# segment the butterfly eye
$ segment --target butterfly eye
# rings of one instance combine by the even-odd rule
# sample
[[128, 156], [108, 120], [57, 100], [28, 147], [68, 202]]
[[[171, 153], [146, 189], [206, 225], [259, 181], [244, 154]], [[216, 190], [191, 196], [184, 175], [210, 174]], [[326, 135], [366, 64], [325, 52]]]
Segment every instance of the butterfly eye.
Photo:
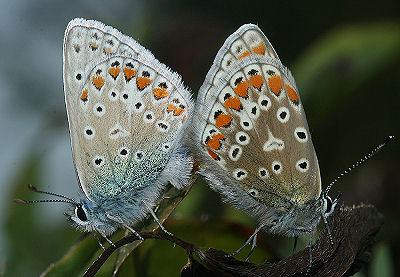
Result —
[[327, 206], [325, 212], [327, 214], [329, 214], [331, 212], [332, 204], [332, 202], [329, 198], [327, 202]]
[[77, 205], [79, 206], [76, 206], [75, 210], [75, 214], [78, 218], [79, 219], [84, 222], [85, 221], [87, 221], [87, 217], [85, 212], [83, 208], [82, 209], [82, 205]]
[[332, 201], [330, 197], [324, 194], [323, 197], [324, 203], [323, 207], [324, 205], [324, 214], [329, 215], [331, 212], [332, 214]]

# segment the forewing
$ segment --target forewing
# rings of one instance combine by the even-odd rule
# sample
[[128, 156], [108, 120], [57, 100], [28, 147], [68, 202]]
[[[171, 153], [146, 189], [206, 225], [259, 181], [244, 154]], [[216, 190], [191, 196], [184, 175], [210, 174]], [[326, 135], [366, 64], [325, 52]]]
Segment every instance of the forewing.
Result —
[[279, 59], [274, 49], [268, 40], [262, 32], [256, 25], [250, 24], [246, 24], [242, 26], [228, 38], [218, 52], [211, 68], [208, 73], [202, 86], [199, 91], [198, 97], [198, 101], [203, 103], [206, 101], [206, 97], [215, 95], [214, 89], [218, 86], [220, 82], [224, 82], [230, 73], [241, 61], [244, 58], [251, 55], [257, 55]]

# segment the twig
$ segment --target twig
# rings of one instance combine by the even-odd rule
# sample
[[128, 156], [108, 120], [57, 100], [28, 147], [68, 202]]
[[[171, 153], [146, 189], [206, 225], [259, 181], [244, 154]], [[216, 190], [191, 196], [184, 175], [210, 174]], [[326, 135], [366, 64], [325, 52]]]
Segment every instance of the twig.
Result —
[[[339, 210], [329, 220], [335, 245], [332, 246], [325, 231], [312, 247], [313, 263], [308, 275], [306, 275], [309, 259], [308, 248], [274, 264], [270, 263], [254, 264], [237, 260], [232, 257], [227, 257], [225, 252], [214, 249], [202, 250], [197, 246], [162, 232], [139, 232], [144, 239], [156, 239], [167, 240], [183, 248], [188, 253], [189, 263], [182, 268], [182, 276], [349, 276], [358, 271], [368, 260], [369, 255], [375, 236], [383, 222], [383, 218], [373, 206], [367, 205], [361, 205], [357, 207], [347, 207]], [[135, 235], [123, 238], [115, 243], [116, 247], [110, 247], [104, 251], [83, 276], [94, 276], [110, 255], [119, 247], [137, 240]], [[197, 257], [198, 261], [193, 258]]]

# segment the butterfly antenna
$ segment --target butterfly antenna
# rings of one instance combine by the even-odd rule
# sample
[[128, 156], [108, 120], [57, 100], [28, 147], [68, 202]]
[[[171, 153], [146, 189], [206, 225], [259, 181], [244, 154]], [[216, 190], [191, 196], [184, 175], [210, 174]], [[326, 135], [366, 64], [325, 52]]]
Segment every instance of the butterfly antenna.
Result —
[[34, 192], [45, 194], [62, 198], [62, 199], [41, 200], [34, 200], [30, 201], [18, 199], [14, 199], [15, 202], [20, 203], [26, 204], [35, 203], [54, 202], [61, 202], [68, 203], [76, 205], [78, 203], [72, 199], [62, 195], [50, 192], [43, 191], [38, 189], [34, 186], [30, 184], [28, 186], [28, 189], [32, 190]]
[[346, 175], [353, 170], [359, 166], [372, 157], [377, 153], [388, 143], [393, 139], [394, 139], [394, 136], [388, 136], [385, 140], [374, 149], [355, 163], [352, 166], [345, 170], [329, 184], [325, 190], [325, 194], [327, 195], [332, 186], [338, 181], [345, 175]]
[[28, 188], [31, 190], [35, 192], [49, 195], [59, 197], [70, 201], [76, 203], [74, 200], [63, 195], [50, 192], [48, 192], [40, 190], [34, 186], [30, 184], [29, 183]]
[[16, 198], [12, 200], [17, 203], [27, 204], [38, 203], [59, 202], [67, 203], [75, 205], [78, 203], [71, 201], [62, 199], [58, 199], [40, 200], [24, 200]]

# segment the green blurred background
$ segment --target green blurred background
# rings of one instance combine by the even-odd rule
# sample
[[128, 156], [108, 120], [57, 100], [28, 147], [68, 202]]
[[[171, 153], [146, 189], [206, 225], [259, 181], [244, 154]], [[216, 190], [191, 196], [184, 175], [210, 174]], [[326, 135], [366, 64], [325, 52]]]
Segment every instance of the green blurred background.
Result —
[[[64, 30], [68, 22], [75, 17], [99, 20], [133, 37], [152, 52], [161, 61], [182, 75], [184, 82], [196, 94], [219, 48], [227, 37], [244, 23], [257, 23], [270, 40], [284, 64], [291, 69], [299, 88], [319, 160], [323, 182], [325, 186], [343, 170], [369, 151], [389, 135], [396, 135], [397, 139], [371, 160], [338, 183], [332, 192], [341, 191], [344, 204], [372, 203], [385, 217], [385, 223], [378, 236], [370, 263], [358, 276], [400, 276], [400, 215], [398, 205], [400, 172], [399, 168], [400, 140], [399, 122], [400, 116], [400, 0], [364, 1], [215, 1], [104, 1], [0, 0], [0, 239], [0, 276], [37, 276], [51, 264], [59, 260], [82, 235], [69, 227], [63, 215], [64, 205], [45, 204], [28, 207], [11, 202], [13, 198], [37, 199], [38, 196], [26, 189], [26, 183], [34, 184], [42, 189], [75, 196], [78, 189], [72, 163], [62, 84], [62, 45]], [[165, 226], [178, 237], [205, 247], [214, 247], [230, 252], [239, 247], [252, 232], [256, 221], [220, 202], [220, 197], [199, 180]], [[165, 241], [146, 241], [123, 266], [120, 276], [177, 276], [187, 260], [184, 251]], [[290, 255], [293, 240], [275, 236], [263, 236], [251, 262], [272, 261]], [[73, 276], [85, 269], [97, 246], [94, 238], [88, 237], [82, 249], [70, 256], [84, 265], [72, 271], [58, 272], [59, 276]], [[110, 276], [111, 265], [103, 269], [99, 276]]]

